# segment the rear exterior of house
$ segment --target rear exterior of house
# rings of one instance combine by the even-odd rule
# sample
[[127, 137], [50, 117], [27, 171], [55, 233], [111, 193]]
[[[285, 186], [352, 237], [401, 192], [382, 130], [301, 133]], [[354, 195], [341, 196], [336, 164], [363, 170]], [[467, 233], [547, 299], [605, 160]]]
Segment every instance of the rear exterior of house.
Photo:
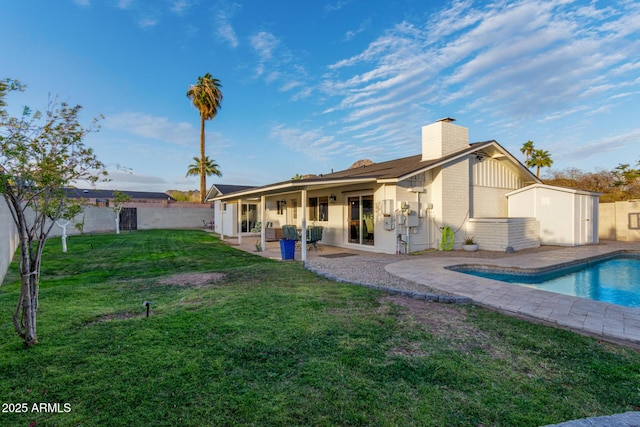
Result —
[[[262, 238], [275, 235], [274, 231], [285, 225], [294, 225], [302, 229], [314, 224], [323, 226], [323, 244], [384, 253], [408, 253], [441, 247], [443, 228], [448, 227], [455, 235], [454, 249], [461, 246], [465, 236], [474, 236], [482, 250], [505, 250], [509, 245], [516, 250], [539, 246], [538, 232], [539, 222], [530, 215], [510, 217], [506, 194], [541, 181], [494, 140], [469, 144], [467, 128], [454, 124], [452, 119], [443, 119], [422, 128], [422, 154], [364, 166], [301, 180], [293, 180], [218, 196], [219, 208], [229, 203], [246, 206], [246, 213], [255, 212], [256, 223], [265, 224]], [[238, 215], [233, 221], [237, 230], [250, 230], [242, 224], [248, 217]]]

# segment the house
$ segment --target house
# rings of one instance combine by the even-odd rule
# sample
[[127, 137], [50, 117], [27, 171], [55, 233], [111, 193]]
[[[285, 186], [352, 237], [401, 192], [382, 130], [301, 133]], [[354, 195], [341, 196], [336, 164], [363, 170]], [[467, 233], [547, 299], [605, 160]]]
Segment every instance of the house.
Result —
[[[86, 189], [72, 188], [64, 188], [65, 194], [67, 198], [81, 198], [85, 199], [92, 205], [109, 207], [115, 197], [113, 193], [117, 190]], [[166, 193], [122, 190], [119, 192], [127, 194], [131, 200], [127, 202], [127, 206], [134, 204], [155, 203], [165, 204], [177, 201]]]
[[255, 188], [250, 186], [223, 184], [214, 184], [210, 188], [204, 200], [213, 204], [214, 210], [212, 223], [214, 232], [223, 235], [234, 237], [242, 233], [249, 233], [256, 225], [258, 221], [258, 205], [247, 200], [239, 203], [236, 199], [225, 201], [215, 199], [227, 194], [245, 191]]
[[[518, 250], [540, 246], [539, 223], [532, 211], [510, 215], [507, 195], [533, 184], [541, 184], [539, 179], [496, 141], [468, 143], [468, 128], [453, 123], [454, 119], [444, 118], [422, 128], [422, 153], [413, 156], [372, 164], [308, 178], [281, 182], [214, 196], [215, 201], [255, 207], [260, 222], [275, 228], [290, 224], [304, 230], [311, 224], [323, 226], [322, 244], [385, 253], [408, 253], [447, 246], [460, 247], [466, 236], [474, 236], [481, 249], [503, 251], [509, 247]], [[562, 216], [572, 214], [558, 209], [554, 214]], [[239, 216], [232, 220], [237, 225], [245, 218]], [[306, 259], [306, 248], [302, 245], [303, 259]], [[264, 229], [261, 233], [264, 248], [265, 233]]]

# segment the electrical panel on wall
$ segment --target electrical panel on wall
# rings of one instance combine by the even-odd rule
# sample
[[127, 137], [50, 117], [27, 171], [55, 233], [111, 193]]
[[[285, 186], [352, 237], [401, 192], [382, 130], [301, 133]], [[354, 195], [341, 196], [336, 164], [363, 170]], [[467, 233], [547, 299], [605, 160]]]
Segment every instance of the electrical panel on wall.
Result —
[[388, 216], [392, 215], [394, 212], [394, 200], [390, 199], [385, 199], [383, 200], [382, 201], [382, 212], [385, 217]]
[[385, 216], [383, 219], [383, 223], [385, 231], [386, 230], [392, 230], [395, 228], [394, 224], [394, 220], [392, 216]]
[[417, 213], [417, 212], [414, 211], [407, 215], [407, 226], [412, 227], [418, 227], [420, 224], [420, 219]]

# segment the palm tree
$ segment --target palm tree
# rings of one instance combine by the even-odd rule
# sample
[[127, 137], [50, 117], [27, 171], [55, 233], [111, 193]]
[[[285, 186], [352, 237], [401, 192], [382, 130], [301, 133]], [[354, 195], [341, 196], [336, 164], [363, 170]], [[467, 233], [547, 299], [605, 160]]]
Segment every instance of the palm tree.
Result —
[[530, 158], [526, 162], [527, 167], [537, 167], [536, 175], [539, 179], [540, 173], [540, 169], [543, 167], [549, 167], [554, 163], [548, 151], [539, 149], [533, 151]]
[[[212, 77], [210, 73], [207, 73], [203, 76], [199, 76], [196, 84], [190, 86], [186, 94], [192, 101], [194, 106], [199, 110], [200, 116], [200, 159], [205, 158], [205, 121], [213, 119], [221, 107], [223, 96], [221, 89], [222, 85], [218, 79]], [[200, 202], [204, 203], [206, 188], [206, 179], [205, 162], [200, 165]]]
[[[222, 173], [219, 168], [219, 166], [215, 161], [207, 156], [205, 156], [204, 166], [205, 176], [209, 176], [214, 175], [221, 177]], [[190, 164], [187, 172], [186, 177], [193, 176], [197, 176], [201, 174], [202, 169], [199, 157], [193, 157], [194, 163]]]
[[534, 148], [533, 141], [530, 140], [523, 144], [523, 145], [520, 150], [525, 156], [525, 164], [527, 164], [535, 149]]

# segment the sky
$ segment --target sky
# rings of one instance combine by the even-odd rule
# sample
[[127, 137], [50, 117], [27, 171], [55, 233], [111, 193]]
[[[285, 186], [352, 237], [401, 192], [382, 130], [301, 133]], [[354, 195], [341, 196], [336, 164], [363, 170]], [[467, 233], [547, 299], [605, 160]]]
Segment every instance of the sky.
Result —
[[321, 0], [307, 1], [279, 0], [3, 0], [0, 16], [0, 38], [3, 42], [0, 77], [17, 79], [28, 86], [25, 92], [8, 96], [9, 109], [45, 109], [50, 95], [83, 108], [80, 122], [88, 126], [93, 118], [103, 116], [99, 132], [89, 134], [84, 141], [107, 167], [111, 181], [99, 184], [97, 188], [148, 191], [197, 190], [198, 177], [184, 177], [195, 156], [199, 156], [199, 114], [185, 93], [207, 71], [220, 80], [224, 98], [217, 116], [206, 123], [206, 154], [219, 165], [223, 177], [208, 176], [207, 184], [262, 185], [287, 180], [298, 174], [318, 174], [345, 169], [360, 158], [378, 162], [421, 153], [421, 127], [448, 116], [469, 129], [470, 142], [495, 140], [521, 160], [520, 146], [528, 140], [551, 154], [553, 171], [576, 167], [585, 171], [610, 170], [622, 163], [634, 165], [640, 160], [640, 3], [635, 0], [607, 1], [568, 0], [532, 1]]

